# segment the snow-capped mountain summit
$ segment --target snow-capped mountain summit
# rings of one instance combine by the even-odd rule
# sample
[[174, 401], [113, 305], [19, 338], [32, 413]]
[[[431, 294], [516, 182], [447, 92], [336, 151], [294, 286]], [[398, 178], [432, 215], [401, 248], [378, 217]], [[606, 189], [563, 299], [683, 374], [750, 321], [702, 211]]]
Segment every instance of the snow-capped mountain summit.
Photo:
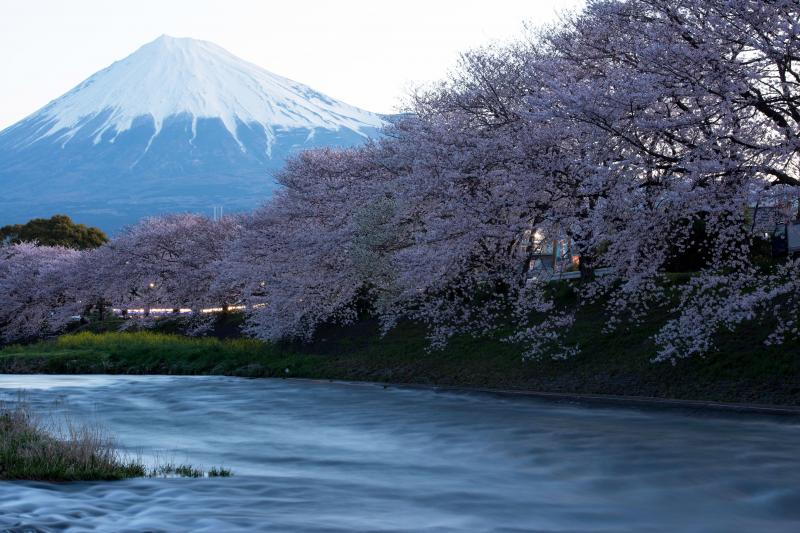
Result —
[[274, 184], [269, 174], [281, 166], [286, 156], [297, 149], [321, 146], [349, 146], [376, 134], [384, 122], [380, 116], [335, 100], [301, 84], [277, 75], [238, 58], [213, 43], [193, 39], [162, 36], [92, 76], [67, 93], [0, 133], [0, 185], [6, 193], [0, 213], [0, 223], [23, 222], [31, 217], [65, 212], [82, 221], [113, 229], [143, 216], [168, 211], [210, 211], [213, 205], [223, 205], [229, 210], [250, 208], [267, 198]]
[[214, 43], [186, 38], [175, 38], [163, 35], [126, 58], [97, 73], [35, 114], [49, 120], [32, 142], [53, 134], [67, 140], [80, 130], [83, 122], [106, 111], [102, 121], [94, 126], [96, 142], [100, 142], [106, 132], [113, 131], [114, 135], [107, 139], [111, 143], [120, 133], [130, 130], [136, 118], [151, 115], [155, 127], [154, 138], [159, 134], [166, 118], [185, 113], [191, 117], [195, 134], [197, 118], [219, 118], [229, 133], [237, 139], [238, 123], [263, 126], [270, 141], [274, 140], [274, 130], [295, 128], [336, 130], [346, 128], [357, 132], [362, 129], [381, 127], [382, 121], [376, 115], [331, 99], [306, 86], [282, 77], [239, 59]]

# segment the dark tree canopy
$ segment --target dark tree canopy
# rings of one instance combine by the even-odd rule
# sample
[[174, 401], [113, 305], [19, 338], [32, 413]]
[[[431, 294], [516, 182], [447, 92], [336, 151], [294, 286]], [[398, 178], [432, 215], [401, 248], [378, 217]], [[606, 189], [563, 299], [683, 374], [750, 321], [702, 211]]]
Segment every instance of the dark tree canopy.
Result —
[[108, 241], [107, 235], [100, 229], [73, 222], [69, 216], [63, 215], [55, 215], [48, 219], [40, 218], [33, 219], [24, 224], [17, 224], [0, 227], [0, 242], [8, 242], [16, 244], [22, 242], [36, 242], [41, 245], [50, 246], [62, 246], [79, 250], [97, 248]]

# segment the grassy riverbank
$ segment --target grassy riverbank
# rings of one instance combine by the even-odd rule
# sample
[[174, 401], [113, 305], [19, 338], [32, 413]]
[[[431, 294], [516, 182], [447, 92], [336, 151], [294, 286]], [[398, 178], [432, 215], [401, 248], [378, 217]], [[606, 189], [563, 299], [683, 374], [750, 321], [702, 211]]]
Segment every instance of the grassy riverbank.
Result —
[[456, 337], [444, 350], [429, 352], [423, 327], [406, 322], [381, 338], [374, 322], [366, 321], [347, 327], [325, 327], [311, 344], [271, 344], [249, 339], [192, 338], [160, 332], [100, 333], [83, 332], [25, 346], [10, 346], [0, 351], [0, 373], [119, 373], [142, 374], [207, 374], [258, 377], [298, 377], [575, 393], [644, 396], [664, 398], [793, 405], [800, 405], [800, 345], [796, 342], [779, 347], [763, 346], [769, 324], [748, 324], [717, 339], [718, 351], [703, 358], [695, 358], [674, 364], [650, 362], [656, 350], [650, 338], [665, 318], [656, 314], [639, 327], [610, 335], [602, 334], [602, 316], [588, 312], [581, 317], [569, 337], [584, 346], [581, 355], [565, 360], [522, 361], [520, 347], [501, 341], [502, 334], [486, 338]]
[[186, 464], [165, 463], [149, 468], [139, 459], [129, 457], [119, 451], [114, 440], [101, 429], [66, 420], [63, 428], [56, 430], [34, 413], [26, 402], [20, 401], [12, 405], [0, 404], [0, 480], [29, 480], [59, 482], [80, 481], [107, 481], [141, 477], [228, 477], [233, 474], [229, 469], [213, 467], [208, 471]]
[[0, 405], [0, 480], [84, 481], [116, 480], [147, 475], [146, 467], [140, 461], [124, 457], [117, 450], [112, 440], [98, 430], [82, 426], [69, 425], [64, 436], [57, 438], [51, 430], [23, 404], [18, 404], [11, 408]]

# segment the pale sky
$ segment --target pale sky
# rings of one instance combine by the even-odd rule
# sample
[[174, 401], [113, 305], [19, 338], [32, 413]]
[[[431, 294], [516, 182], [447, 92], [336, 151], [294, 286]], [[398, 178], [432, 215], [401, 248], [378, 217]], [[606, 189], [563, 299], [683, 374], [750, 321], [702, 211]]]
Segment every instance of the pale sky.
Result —
[[457, 63], [459, 52], [495, 41], [503, 41], [521, 33], [524, 21], [537, 25], [556, 21], [560, 12], [582, 6], [584, 0], [310, 0], [298, 1], [216, 0], [0, 0], [0, 129], [10, 126], [97, 72], [162, 34], [210, 40], [240, 57], [280, 75], [296, 80], [332, 97], [373, 112], [388, 113], [395, 111], [411, 88], [440, 79]]

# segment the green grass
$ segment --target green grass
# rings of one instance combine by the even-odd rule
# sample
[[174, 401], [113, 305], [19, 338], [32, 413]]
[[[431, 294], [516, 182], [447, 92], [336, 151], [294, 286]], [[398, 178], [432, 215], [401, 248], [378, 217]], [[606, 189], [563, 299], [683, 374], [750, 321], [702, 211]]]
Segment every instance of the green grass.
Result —
[[494, 336], [479, 338], [456, 336], [444, 350], [429, 352], [424, 327], [406, 321], [381, 338], [376, 322], [367, 320], [347, 327], [325, 326], [310, 344], [266, 343], [250, 339], [193, 338], [154, 331], [93, 333], [81, 332], [29, 345], [8, 346], [0, 351], [0, 372], [174, 374], [204, 374], [255, 377], [296, 377], [578, 393], [611, 394], [708, 400], [800, 405], [800, 344], [793, 342], [777, 347], [763, 346], [771, 324], [750, 323], [717, 338], [718, 351], [707, 356], [680, 361], [676, 364], [651, 362], [657, 350], [651, 338], [668, 317], [657, 309], [639, 326], [604, 335], [605, 316], [599, 307], [583, 308], [568, 338], [584, 347], [579, 355], [565, 360], [522, 361], [522, 348], [501, 340], [512, 328], [503, 328]]
[[221, 467], [213, 467], [207, 471], [197, 467], [187, 464], [181, 464], [167, 463], [153, 467], [148, 474], [149, 477], [180, 477], [184, 478], [221, 477], [232, 477], [232, 470]]
[[207, 471], [187, 464], [176, 465], [172, 463], [159, 464], [148, 470], [140, 459], [127, 456], [118, 451], [115, 441], [99, 428], [73, 423], [67, 420], [66, 428], [56, 431], [33, 413], [26, 401], [18, 401], [12, 406], [0, 404], [0, 480], [30, 480], [59, 482], [82, 481], [107, 481], [141, 477], [229, 477], [233, 475], [230, 469], [214, 467]]
[[133, 332], [107, 332], [103, 333], [81, 332], [30, 345], [13, 345], [0, 350], [0, 372], [10, 373], [35, 371], [45, 373], [115, 373], [138, 374], [224, 374], [253, 377], [278, 376], [293, 375], [308, 375], [318, 370], [319, 357], [296, 350], [292, 346], [270, 344], [251, 339], [241, 338], [223, 340], [211, 337], [196, 338], [175, 334], [146, 331]]
[[218, 468], [213, 466], [207, 473], [207, 477], [231, 477], [233, 474], [231, 470], [222, 467]]
[[112, 441], [97, 430], [81, 426], [70, 425], [62, 438], [56, 438], [24, 404], [17, 404], [14, 408], [0, 407], [0, 480], [84, 481], [117, 480], [146, 475], [145, 467], [139, 461], [127, 458], [120, 454]]

